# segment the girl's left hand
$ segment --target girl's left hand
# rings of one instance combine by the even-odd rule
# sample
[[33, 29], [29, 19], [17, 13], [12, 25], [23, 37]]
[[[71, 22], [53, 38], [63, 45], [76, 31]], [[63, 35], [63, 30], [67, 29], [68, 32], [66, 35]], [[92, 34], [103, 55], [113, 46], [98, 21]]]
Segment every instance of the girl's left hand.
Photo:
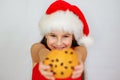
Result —
[[81, 76], [84, 69], [84, 65], [85, 64], [81, 63], [75, 67], [73, 72], [72, 77], [73, 79], [77, 78]]

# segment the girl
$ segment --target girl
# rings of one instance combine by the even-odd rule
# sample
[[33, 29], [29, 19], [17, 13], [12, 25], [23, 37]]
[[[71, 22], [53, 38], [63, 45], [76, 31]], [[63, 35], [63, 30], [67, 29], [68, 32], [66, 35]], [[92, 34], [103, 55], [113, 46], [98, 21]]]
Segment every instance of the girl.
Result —
[[[40, 22], [41, 42], [39, 43], [34, 44], [31, 49], [32, 60], [33, 62], [33, 67], [32, 80], [84, 80], [83, 69], [84, 71], [84, 63], [86, 58], [87, 52], [85, 46], [88, 38], [89, 30], [87, 23], [82, 13], [79, 8], [66, 2], [62, 0], [58, 0], [56, 1], [50, 5], [46, 12], [46, 15], [41, 18]], [[42, 62], [45, 58], [47, 54], [48, 54], [50, 50], [58, 49], [59, 50], [68, 48], [72, 48], [71, 47], [75, 50], [79, 58], [79, 60], [81, 64], [77, 65], [74, 69], [74, 71], [71, 77], [64, 79], [55, 79], [52, 72], [47, 72], [47, 69], [50, 69], [50, 66], [47, 66], [42, 63]]]

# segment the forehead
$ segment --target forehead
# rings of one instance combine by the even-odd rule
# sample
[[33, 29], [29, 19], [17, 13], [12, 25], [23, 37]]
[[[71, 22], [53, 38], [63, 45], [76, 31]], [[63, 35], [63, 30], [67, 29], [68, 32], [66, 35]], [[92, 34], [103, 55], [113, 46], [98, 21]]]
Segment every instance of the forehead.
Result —
[[64, 34], [68, 35], [66, 34], [73, 35], [71, 32], [61, 30], [54, 30], [51, 32], [47, 34], [63, 34], [66, 35]]

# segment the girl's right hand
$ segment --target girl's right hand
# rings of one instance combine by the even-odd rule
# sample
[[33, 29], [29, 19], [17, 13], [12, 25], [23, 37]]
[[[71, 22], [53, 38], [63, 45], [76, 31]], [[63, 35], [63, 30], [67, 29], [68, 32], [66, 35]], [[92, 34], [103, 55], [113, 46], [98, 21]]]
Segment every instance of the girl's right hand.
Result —
[[50, 69], [50, 66], [45, 65], [41, 62], [40, 61], [39, 69], [41, 73], [46, 79], [51, 80], [55, 80], [54, 76], [53, 78], [53, 73], [51, 72], [46, 71]]

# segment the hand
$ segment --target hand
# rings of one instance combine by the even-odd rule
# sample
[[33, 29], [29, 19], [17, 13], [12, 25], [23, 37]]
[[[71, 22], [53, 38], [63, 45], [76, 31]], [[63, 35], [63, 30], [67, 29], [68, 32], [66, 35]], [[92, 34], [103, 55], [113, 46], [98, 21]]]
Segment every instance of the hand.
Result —
[[45, 65], [41, 62], [40, 61], [39, 69], [41, 73], [46, 79], [51, 80], [55, 80], [54, 76], [53, 78], [53, 73], [48, 71], [46, 71], [50, 69], [50, 66]]
[[84, 65], [85, 64], [81, 63], [75, 67], [73, 72], [72, 77], [73, 79], [77, 78], [81, 76], [84, 69]]

